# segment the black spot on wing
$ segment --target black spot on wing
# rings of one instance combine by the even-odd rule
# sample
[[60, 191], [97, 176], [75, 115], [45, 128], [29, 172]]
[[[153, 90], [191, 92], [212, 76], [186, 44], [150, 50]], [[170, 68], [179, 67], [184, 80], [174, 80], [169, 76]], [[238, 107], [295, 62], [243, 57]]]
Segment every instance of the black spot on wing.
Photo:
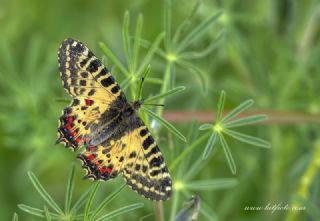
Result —
[[107, 68], [103, 67], [101, 70], [94, 78], [96, 80], [103, 76], [105, 76], [108, 72]]
[[86, 81], [84, 80], [80, 80], [80, 85], [82, 86], [86, 86]]
[[72, 106], [77, 106], [80, 102], [78, 99], [74, 99], [72, 103]]
[[66, 115], [70, 115], [68, 114], [72, 113], [72, 108], [68, 107], [64, 109], [64, 114]]
[[150, 134], [143, 142], [143, 147], [145, 150], [148, 149], [149, 146], [154, 143], [154, 140]]
[[134, 151], [130, 153], [129, 158], [135, 158], [137, 155], [135, 151]]
[[101, 80], [101, 82], [102, 86], [107, 87], [115, 83], [115, 80], [114, 79], [111, 75], [107, 78], [105, 78]]
[[159, 157], [155, 157], [151, 159], [149, 163], [151, 167], [158, 167], [163, 163], [163, 159], [160, 155]]
[[94, 95], [95, 91], [95, 89], [91, 89], [88, 93], [88, 96], [90, 96]]
[[140, 136], [144, 137], [148, 132], [146, 129], [142, 129], [140, 132]]
[[111, 90], [112, 93], [115, 94], [120, 90], [119, 86], [117, 85], [115, 85]]
[[92, 60], [87, 68], [87, 71], [92, 72], [90, 73], [95, 72], [96, 72], [101, 64], [98, 59], [93, 59], [95, 60]]
[[88, 77], [88, 72], [82, 72], [80, 73], [81, 77], [86, 78]]
[[[87, 57], [80, 62], [80, 67], [83, 68], [87, 63], [90, 58]], [[85, 73], [87, 72], [82, 72]]]
[[160, 152], [160, 150], [158, 146], [157, 145], [153, 147], [145, 156], [145, 158], [149, 158], [150, 156], [154, 155], [159, 152]]
[[147, 171], [148, 167], [144, 165], [143, 164], [142, 171], [145, 173]]

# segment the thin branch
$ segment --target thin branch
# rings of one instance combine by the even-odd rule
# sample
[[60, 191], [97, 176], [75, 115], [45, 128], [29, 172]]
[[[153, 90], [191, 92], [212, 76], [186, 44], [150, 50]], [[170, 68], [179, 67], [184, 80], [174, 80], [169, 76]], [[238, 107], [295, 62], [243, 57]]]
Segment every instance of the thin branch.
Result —
[[164, 221], [163, 206], [162, 202], [155, 202], [154, 205], [155, 206], [156, 218], [157, 221]]
[[[313, 114], [304, 112], [284, 111], [267, 111], [260, 110], [262, 111], [247, 111], [239, 115], [236, 119], [243, 118], [241, 117], [246, 117], [259, 114], [264, 114], [268, 116], [267, 120], [256, 123], [261, 125], [261, 124], [265, 125], [274, 124], [290, 125], [295, 124], [320, 124], [320, 113]], [[209, 123], [215, 121], [215, 112], [209, 111], [192, 111], [188, 112], [182, 111], [168, 111], [164, 113], [164, 117], [167, 121], [171, 122], [175, 122], [184, 123], [190, 122], [195, 119], [202, 123]], [[223, 115], [225, 115], [229, 112], [224, 110]]]

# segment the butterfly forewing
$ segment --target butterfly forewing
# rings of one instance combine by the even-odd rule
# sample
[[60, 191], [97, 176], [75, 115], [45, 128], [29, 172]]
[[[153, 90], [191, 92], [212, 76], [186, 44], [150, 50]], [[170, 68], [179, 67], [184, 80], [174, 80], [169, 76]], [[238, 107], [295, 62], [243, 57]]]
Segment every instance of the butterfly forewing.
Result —
[[64, 109], [59, 121], [58, 136], [58, 141], [63, 143], [75, 150], [86, 143], [86, 150], [81, 153], [78, 157], [83, 163], [83, 168], [87, 171], [86, 178], [97, 180], [108, 180], [113, 178], [122, 173], [127, 183], [133, 190], [151, 200], [166, 200], [170, 197], [172, 189], [172, 182], [160, 150], [144, 123], [135, 113], [123, 111], [130, 106], [120, 88], [106, 68], [94, 55], [89, 49], [80, 42], [72, 39], [66, 39], [60, 47], [58, 56], [61, 79], [64, 87], [73, 98], [73, 100], [69, 106]]
[[[58, 58], [60, 73], [64, 88], [74, 98], [69, 107], [64, 109], [60, 118], [60, 123], [58, 131], [58, 142], [63, 142], [67, 146], [75, 149], [84, 144], [89, 140], [93, 133], [98, 133], [102, 126], [93, 126], [101, 124], [100, 120], [103, 114], [112, 107], [120, 106], [127, 101], [119, 86], [107, 69], [84, 44], [72, 39], [66, 39], [61, 45], [59, 51]], [[111, 121], [115, 116], [109, 116], [110, 119], [104, 118], [105, 121]]]

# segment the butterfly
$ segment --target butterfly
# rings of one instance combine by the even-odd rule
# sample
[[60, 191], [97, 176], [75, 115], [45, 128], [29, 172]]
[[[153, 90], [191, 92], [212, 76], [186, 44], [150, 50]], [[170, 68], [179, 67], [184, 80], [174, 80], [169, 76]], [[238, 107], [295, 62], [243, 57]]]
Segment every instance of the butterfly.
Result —
[[63, 41], [59, 49], [58, 56], [59, 70], [63, 85], [66, 91], [71, 95], [73, 99], [69, 106], [63, 110], [59, 120], [58, 135], [57, 143], [62, 143], [67, 147], [74, 151], [78, 150], [82, 147], [86, 147], [84, 151], [78, 155], [86, 172], [85, 178], [96, 180], [110, 180], [122, 174], [128, 185], [133, 190], [139, 194], [151, 200], [157, 201], [166, 200], [171, 196], [172, 190], [172, 181], [163, 157], [157, 144], [146, 126], [137, 113], [143, 101], [128, 102], [123, 92], [111, 74], [98, 58], [81, 42], [70, 38]]

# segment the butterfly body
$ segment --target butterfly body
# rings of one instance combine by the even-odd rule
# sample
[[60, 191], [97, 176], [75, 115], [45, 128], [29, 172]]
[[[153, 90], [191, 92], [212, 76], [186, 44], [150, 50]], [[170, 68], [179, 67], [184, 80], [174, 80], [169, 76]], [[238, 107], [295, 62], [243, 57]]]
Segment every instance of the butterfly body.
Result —
[[100, 144], [109, 145], [110, 141], [116, 139], [123, 134], [125, 134], [131, 131], [135, 128], [141, 124], [137, 116], [137, 112], [140, 107], [141, 101], [137, 101], [132, 104], [126, 102], [119, 106], [114, 106], [116, 107], [111, 106], [110, 108], [106, 113], [102, 114], [101, 120], [99, 124], [93, 126], [94, 129], [92, 130], [89, 145], [96, 145]]
[[172, 182], [167, 168], [160, 150], [148, 129], [138, 115], [138, 111], [143, 101], [128, 102], [123, 92], [111, 74], [95, 55], [82, 43], [76, 40], [68, 38], [61, 44], [58, 55], [60, 74], [64, 87], [73, 99], [70, 105], [64, 109], [59, 121], [58, 136], [57, 143], [62, 143], [73, 150], [78, 150], [81, 146], [85, 146], [86, 150], [80, 153], [78, 157], [83, 164], [83, 168], [87, 171], [85, 178], [96, 180], [107, 180], [112, 179], [122, 174], [128, 184], [133, 190], [147, 198], [153, 200], [166, 200], [170, 197], [172, 190]]

